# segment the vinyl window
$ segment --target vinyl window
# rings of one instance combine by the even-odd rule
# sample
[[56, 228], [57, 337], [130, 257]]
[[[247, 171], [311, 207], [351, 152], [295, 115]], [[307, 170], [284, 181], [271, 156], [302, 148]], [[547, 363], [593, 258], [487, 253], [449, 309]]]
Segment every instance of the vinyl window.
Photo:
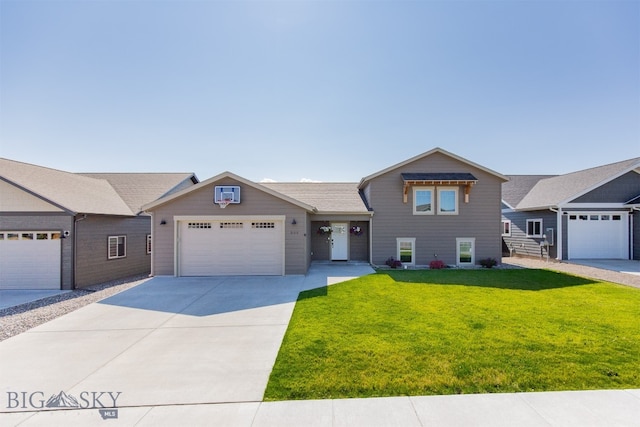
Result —
[[542, 237], [543, 223], [542, 219], [528, 219], [526, 225], [527, 233], [527, 237]]
[[108, 259], [115, 259], [122, 258], [126, 257], [126, 236], [108, 236]]
[[511, 220], [502, 220], [502, 236], [511, 236]]
[[457, 188], [450, 188], [444, 187], [438, 189], [438, 214], [443, 215], [458, 215], [458, 192]]
[[425, 187], [416, 187], [413, 192], [414, 210], [414, 215], [430, 215], [434, 213], [434, 193], [433, 188]]

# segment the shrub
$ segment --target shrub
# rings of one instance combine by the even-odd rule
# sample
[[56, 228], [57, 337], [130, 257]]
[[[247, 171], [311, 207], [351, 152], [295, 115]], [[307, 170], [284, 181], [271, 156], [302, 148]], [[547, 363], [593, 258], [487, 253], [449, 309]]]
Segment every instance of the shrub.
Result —
[[387, 259], [385, 263], [390, 267], [393, 268], [399, 268], [403, 265], [402, 264], [400, 260], [397, 260], [392, 257], [391, 257]]
[[441, 260], [432, 260], [429, 265], [430, 269], [441, 269], [445, 268], [445, 265], [443, 261]]
[[497, 265], [498, 263], [496, 259], [492, 258], [487, 258], [479, 261], [480, 265], [485, 268], [491, 268]]

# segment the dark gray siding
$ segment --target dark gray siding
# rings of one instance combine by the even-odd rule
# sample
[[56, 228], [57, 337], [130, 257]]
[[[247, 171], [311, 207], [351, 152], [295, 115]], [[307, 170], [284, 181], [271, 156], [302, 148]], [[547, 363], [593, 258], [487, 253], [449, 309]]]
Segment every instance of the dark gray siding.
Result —
[[[139, 274], [146, 274], [150, 272], [150, 257], [146, 250], [146, 238], [151, 231], [150, 227], [151, 221], [149, 216], [129, 217], [120, 217], [89, 215], [84, 219], [78, 221], [76, 235], [77, 242], [76, 267], [76, 287], [80, 288], [107, 281]], [[126, 236], [126, 258], [108, 259], [108, 236]]]
[[0, 217], [0, 229], [8, 231], [68, 231], [72, 234], [67, 239], [61, 239], [61, 289], [68, 290], [73, 288], [73, 225], [74, 219], [72, 215], [61, 213], [56, 213], [36, 215], [25, 213], [3, 213]]
[[[476, 238], [475, 257], [476, 261], [489, 257], [501, 259], [501, 185], [503, 181], [498, 176], [472, 166], [440, 153], [435, 153], [431, 155], [390, 171], [371, 180], [368, 190], [370, 204], [374, 211], [372, 219], [372, 262], [377, 265], [383, 265], [390, 256], [396, 257], [397, 247], [397, 238], [416, 238], [416, 265], [427, 265], [436, 257], [448, 264], [456, 264], [456, 238]], [[443, 173], [471, 173], [478, 179], [478, 183], [471, 188], [469, 203], [464, 203], [464, 186], [458, 186], [459, 215], [413, 215], [413, 191], [409, 191], [407, 203], [403, 203], [403, 182], [400, 173], [418, 173], [420, 172]]]
[[[271, 215], [285, 215], [285, 274], [305, 274], [310, 261], [309, 240], [307, 236], [306, 224], [308, 224], [307, 212], [302, 208], [262, 191], [231, 179], [223, 179], [186, 194], [152, 210], [154, 221], [153, 256], [154, 268], [153, 275], [174, 275], [174, 216], [198, 216]], [[214, 189], [215, 185], [239, 185], [241, 189], [241, 204], [231, 204], [224, 209], [213, 203], [214, 195]], [[159, 225], [162, 220], [166, 221], [166, 225]], [[297, 224], [292, 224], [294, 218]]]
[[[503, 236], [503, 240], [505, 244], [505, 249], [514, 256], [518, 255], [536, 257], [547, 257], [546, 249], [539, 244], [545, 239], [540, 238], [527, 237], [526, 232], [527, 219], [542, 219], [543, 233], [549, 228], [553, 228], [554, 232], [554, 245], [549, 247], [548, 257], [557, 258], [558, 237], [557, 214], [549, 210], [544, 211], [510, 212], [503, 213], [503, 219], [511, 220], [511, 236]], [[565, 232], [567, 227], [564, 227]]]
[[640, 174], [633, 172], [629, 172], [616, 179], [597, 188], [592, 191], [577, 198], [571, 201], [573, 203], [625, 203], [640, 194]]

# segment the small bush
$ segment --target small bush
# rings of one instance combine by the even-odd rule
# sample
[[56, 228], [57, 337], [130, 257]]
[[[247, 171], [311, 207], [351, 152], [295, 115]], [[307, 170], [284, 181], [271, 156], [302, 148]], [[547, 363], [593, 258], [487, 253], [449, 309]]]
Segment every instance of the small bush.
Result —
[[485, 268], [491, 268], [497, 265], [498, 263], [496, 259], [492, 258], [487, 258], [479, 261], [480, 265]]
[[387, 259], [385, 263], [387, 265], [392, 268], [398, 268], [402, 267], [402, 264], [400, 260], [397, 260], [392, 257], [391, 257]]
[[441, 260], [432, 260], [429, 265], [430, 269], [441, 269], [445, 268], [445, 265], [443, 261]]

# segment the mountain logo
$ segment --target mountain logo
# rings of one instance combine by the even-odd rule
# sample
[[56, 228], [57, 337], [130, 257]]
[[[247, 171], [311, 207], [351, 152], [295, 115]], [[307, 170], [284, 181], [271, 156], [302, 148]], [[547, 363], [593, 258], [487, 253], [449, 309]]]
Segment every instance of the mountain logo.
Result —
[[80, 407], [80, 406], [76, 398], [71, 395], [67, 395], [64, 391], [60, 391], [60, 393], [56, 395], [56, 394], [52, 395], [47, 401], [45, 406], [49, 408], [67, 408]]

